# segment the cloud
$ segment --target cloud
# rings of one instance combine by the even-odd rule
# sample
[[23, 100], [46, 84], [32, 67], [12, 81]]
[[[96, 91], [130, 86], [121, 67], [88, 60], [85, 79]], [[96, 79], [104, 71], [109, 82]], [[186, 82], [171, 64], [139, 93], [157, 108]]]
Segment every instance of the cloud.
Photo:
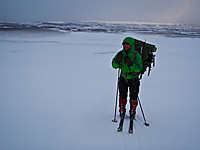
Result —
[[199, 15], [200, 11], [199, 11], [198, 7], [200, 4], [198, 4], [198, 1], [194, 0], [182, 0], [181, 2], [179, 1], [175, 1], [174, 0], [173, 5], [168, 5], [167, 10], [160, 11], [163, 12], [159, 15], [161, 16], [156, 16], [160, 22], [164, 22], [181, 23], [200, 23], [200, 19]]
[[200, 23], [199, 15], [200, 11], [198, 7], [200, 4], [199, 0], [167, 0], [169, 1], [154, 0], [148, 1], [150, 0], [14, 0], [0, 0], [0, 21], [16, 21], [20, 22], [39, 21], [84, 21], [90, 20], [113, 21], [148, 22], [169, 22], [196, 23]]

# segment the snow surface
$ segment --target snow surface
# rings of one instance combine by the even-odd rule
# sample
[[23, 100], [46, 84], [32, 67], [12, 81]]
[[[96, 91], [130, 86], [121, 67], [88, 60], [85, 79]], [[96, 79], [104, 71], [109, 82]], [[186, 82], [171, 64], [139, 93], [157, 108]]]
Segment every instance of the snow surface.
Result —
[[[199, 66], [200, 50], [200, 39], [182, 38], [169, 38], [158, 36], [142, 35], [123, 33], [68, 33], [40, 32], [11, 31], [13, 32], [0, 32], [0, 145], [0, 150], [86, 150], [90, 149], [99, 150], [185, 150], [191, 149], [196, 150], [200, 149], [199, 139], [200, 131], [199, 127], [200, 119], [199, 99], [200, 73]], [[117, 130], [118, 123], [113, 123], [114, 109], [116, 89], [117, 71], [111, 68], [111, 61], [116, 52], [120, 50], [122, 39], [127, 36], [131, 36], [157, 45], [158, 49], [156, 53], [156, 67], [152, 69], [151, 75], [149, 77], [145, 74], [141, 82], [140, 93], [140, 97], [147, 120], [150, 124], [150, 127], [145, 127], [139, 106], [137, 109], [136, 121], [134, 121], [134, 134], [128, 134], [128, 118], [125, 120], [123, 132], [118, 133]]]

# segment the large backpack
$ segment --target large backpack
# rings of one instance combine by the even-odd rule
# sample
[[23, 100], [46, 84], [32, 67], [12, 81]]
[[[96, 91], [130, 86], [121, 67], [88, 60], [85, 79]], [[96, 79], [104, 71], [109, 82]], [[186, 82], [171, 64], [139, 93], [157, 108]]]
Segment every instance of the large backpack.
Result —
[[146, 72], [148, 66], [148, 75], [149, 77], [150, 73], [152, 65], [153, 65], [154, 68], [155, 66], [155, 55], [152, 53], [156, 52], [157, 48], [155, 45], [151, 44], [135, 39], [134, 40], [135, 50], [141, 54], [143, 67], [139, 74], [139, 78], [142, 79], [142, 75]]

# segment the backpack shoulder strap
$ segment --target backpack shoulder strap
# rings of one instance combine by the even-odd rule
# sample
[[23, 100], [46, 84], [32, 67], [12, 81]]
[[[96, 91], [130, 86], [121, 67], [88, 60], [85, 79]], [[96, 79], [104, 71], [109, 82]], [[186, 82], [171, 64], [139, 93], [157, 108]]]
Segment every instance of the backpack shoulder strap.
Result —
[[135, 60], [136, 54], [138, 53], [137, 50], [134, 50], [133, 54], [133, 58], [132, 56], [133, 60]]

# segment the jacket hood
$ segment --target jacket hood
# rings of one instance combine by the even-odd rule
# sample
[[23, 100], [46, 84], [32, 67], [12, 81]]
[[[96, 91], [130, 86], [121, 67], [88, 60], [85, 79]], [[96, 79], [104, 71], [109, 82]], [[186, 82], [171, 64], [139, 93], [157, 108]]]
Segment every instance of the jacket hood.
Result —
[[134, 46], [134, 39], [131, 37], [126, 37], [123, 41], [123, 43], [126, 42], [130, 44], [132, 46]]
[[[133, 52], [135, 48], [134, 42], [134, 38], [130, 37], [126, 37], [123, 41], [122, 45], [125, 41], [126, 42], [128, 43], [132, 46], [131, 47], [129, 51], [130, 55], [134, 53]], [[125, 51], [125, 50], [124, 49], [124, 51]]]

